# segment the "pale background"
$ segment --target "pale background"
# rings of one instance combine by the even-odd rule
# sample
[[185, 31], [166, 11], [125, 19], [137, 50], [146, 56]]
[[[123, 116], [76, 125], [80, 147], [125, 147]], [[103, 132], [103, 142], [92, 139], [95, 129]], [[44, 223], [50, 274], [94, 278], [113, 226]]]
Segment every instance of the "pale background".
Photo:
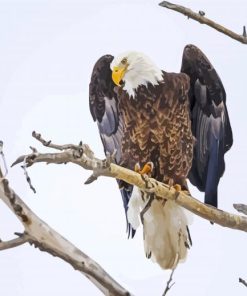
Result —
[[[234, 146], [226, 157], [226, 171], [219, 188], [219, 208], [233, 212], [232, 203], [237, 202], [247, 203], [246, 184], [247, 149], [246, 131], [247, 127], [247, 100], [246, 91], [247, 47], [207, 27], [158, 6], [158, 1], [123, 1], [119, 0], [105, 1], [6, 1], [0, 0], [0, 137], [4, 142], [4, 149], [9, 166], [20, 154], [28, 153], [30, 144], [37, 147], [42, 151], [46, 150], [32, 139], [31, 132], [35, 130], [57, 143], [77, 143], [81, 140], [90, 145], [98, 157], [103, 157], [103, 150], [96, 126], [91, 117], [88, 106], [88, 85], [93, 65], [100, 56], [106, 53], [116, 54], [128, 50], [138, 50], [147, 54], [162, 68], [168, 71], [179, 71], [183, 47], [190, 42], [199, 46], [213, 63], [223, 81], [227, 94], [228, 105], [234, 136]], [[30, 191], [20, 167], [10, 169], [8, 177], [13, 187], [29, 206], [44, 220], [73, 243], [95, 259], [117, 280], [136, 295], [161, 295], [169, 275], [149, 260], [145, 259], [140, 229], [134, 240], [127, 240], [125, 232], [125, 220], [121, 198], [114, 180], [103, 178], [89, 186], [82, 185], [90, 173], [72, 165], [48, 166], [37, 164], [28, 171], [37, 190], [36, 196]], [[247, 280], [246, 233], [223, 228], [196, 217], [191, 228], [193, 246], [185, 264], [180, 265], [173, 276], [176, 283], [168, 295], [246, 295], [247, 289], [237, 282], [239, 275]], [[7, 296], [52, 295], [102, 295], [89, 281], [63, 261], [26, 245], [0, 253], [0, 293]], [[180, 4], [197, 10], [204, 10], [207, 16], [242, 34], [242, 26], [247, 23], [247, 1], [190, 1], [180, 0]], [[22, 230], [21, 225], [4, 205], [0, 202], [0, 238], [4, 240], [13, 238], [13, 232]], [[193, 195], [202, 200], [203, 196], [193, 189]]]

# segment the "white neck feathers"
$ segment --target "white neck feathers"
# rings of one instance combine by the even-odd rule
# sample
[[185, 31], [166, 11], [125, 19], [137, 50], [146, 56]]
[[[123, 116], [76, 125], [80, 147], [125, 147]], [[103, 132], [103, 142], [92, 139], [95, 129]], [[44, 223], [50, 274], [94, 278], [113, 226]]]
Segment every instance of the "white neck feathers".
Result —
[[157, 85], [159, 81], [163, 79], [161, 70], [145, 55], [141, 53], [132, 51], [130, 52], [126, 52], [120, 55], [113, 60], [111, 64], [111, 68], [118, 66], [123, 58], [126, 58], [128, 65], [127, 70], [123, 78], [124, 84], [123, 89], [131, 96], [135, 97], [135, 90], [141, 85], [146, 86], [149, 82], [153, 85]]

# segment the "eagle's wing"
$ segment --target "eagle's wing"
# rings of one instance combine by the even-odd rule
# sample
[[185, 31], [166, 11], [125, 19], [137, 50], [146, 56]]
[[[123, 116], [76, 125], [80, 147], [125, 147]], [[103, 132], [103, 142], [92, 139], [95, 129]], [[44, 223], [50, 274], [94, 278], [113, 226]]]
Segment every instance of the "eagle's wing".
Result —
[[[110, 67], [110, 64], [114, 57], [110, 55], [103, 55], [96, 63], [93, 70], [89, 87], [89, 99], [90, 111], [93, 118], [97, 123], [100, 135], [104, 148], [105, 153], [111, 153], [116, 152], [115, 159], [116, 163], [120, 163], [122, 154], [121, 150], [123, 131], [123, 120], [118, 109], [118, 96], [114, 89], [115, 86], [111, 78], [112, 74]], [[134, 231], [128, 222], [127, 217], [128, 202], [132, 193], [133, 187], [132, 185], [118, 181], [122, 197], [126, 215], [128, 236], [134, 237]]]
[[186, 73], [190, 78], [190, 90], [189, 94], [191, 113], [192, 131], [195, 138], [195, 142], [192, 167], [189, 176], [190, 181], [200, 190], [205, 192], [205, 202], [217, 207], [217, 189], [220, 178], [223, 174], [225, 168], [224, 155], [231, 147], [233, 142], [231, 126], [226, 105], [226, 94], [222, 83], [216, 71], [204, 54], [196, 47], [192, 45], [187, 45], [184, 50], [182, 63], [181, 72]]

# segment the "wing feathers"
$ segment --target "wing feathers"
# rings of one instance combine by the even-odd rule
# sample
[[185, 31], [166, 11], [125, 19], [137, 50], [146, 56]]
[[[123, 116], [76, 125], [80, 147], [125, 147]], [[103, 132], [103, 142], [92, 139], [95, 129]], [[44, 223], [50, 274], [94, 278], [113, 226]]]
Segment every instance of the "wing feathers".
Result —
[[[112, 153], [116, 151], [115, 162], [120, 164], [122, 156], [122, 148], [123, 126], [122, 119], [119, 113], [118, 106], [118, 98], [117, 94], [114, 90], [115, 85], [112, 82], [110, 64], [114, 57], [110, 55], [103, 55], [96, 63], [93, 70], [89, 90], [90, 98], [89, 96], [90, 110], [93, 118], [97, 123], [100, 135], [104, 148], [105, 153]], [[125, 211], [125, 215], [128, 208], [128, 203], [132, 192], [133, 186], [125, 183], [124, 186], [118, 181]], [[128, 236], [133, 237], [135, 232], [127, 221], [127, 228]]]
[[186, 73], [190, 78], [190, 92], [189, 96], [191, 108], [192, 132], [196, 139], [194, 149], [193, 161], [191, 170], [189, 176], [190, 181], [200, 190], [205, 192], [205, 202], [217, 207], [217, 189], [220, 178], [223, 174], [225, 168], [224, 157], [225, 152], [230, 149], [232, 142], [232, 132], [226, 105], [226, 94], [222, 83], [217, 73], [205, 55], [196, 47], [192, 45], [187, 45], [184, 50], [181, 72]]

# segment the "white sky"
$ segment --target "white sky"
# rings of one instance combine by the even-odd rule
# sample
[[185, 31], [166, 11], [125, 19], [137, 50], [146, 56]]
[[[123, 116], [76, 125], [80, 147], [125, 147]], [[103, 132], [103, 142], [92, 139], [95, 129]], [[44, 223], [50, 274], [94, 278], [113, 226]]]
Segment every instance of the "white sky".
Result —
[[[183, 47], [188, 43], [193, 43], [202, 49], [218, 71], [227, 92], [228, 108], [234, 135], [234, 146], [226, 156], [226, 172], [220, 184], [219, 193], [219, 208], [234, 212], [232, 204], [236, 202], [247, 203], [245, 186], [246, 182], [247, 148], [246, 132], [247, 122], [246, 83], [247, 47], [207, 27], [158, 6], [158, 1], [137, 0], [87, 1], [6, 1], [0, 0], [0, 138], [4, 141], [6, 158], [10, 165], [20, 154], [27, 153], [30, 145], [46, 151], [30, 137], [33, 130], [41, 132], [44, 137], [58, 143], [76, 143], [82, 140], [90, 145], [98, 156], [103, 157], [103, 150], [96, 126], [92, 121], [88, 106], [88, 85], [93, 65], [100, 56], [106, 53], [116, 54], [128, 50], [138, 50], [148, 54], [163, 70], [179, 72]], [[141, 230], [133, 240], [127, 240], [125, 232], [125, 220], [121, 198], [114, 180], [103, 178], [89, 186], [82, 185], [90, 173], [71, 165], [47, 166], [40, 164], [29, 169], [33, 184], [37, 190], [36, 196], [31, 192], [19, 167], [10, 169], [9, 176], [12, 186], [30, 207], [45, 221], [103, 266], [115, 278], [137, 296], [161, 295], [169, 274], [144, 257]], [[195, 217], [191, 230], [193, 245], [185, 264], [180, 265], [173, 276], [176, 283], [168, 295], [246, 295], [247, 289], [237, 281], [239, 276], [247, 279], [246, 233], [225, 229]], [[85, 277], [60, 260], [26, 245], [0, 253], [0, 279], [1, 295], [13, 296], [48, 295], [102, 295]], [[197, 10], [204, 10], [207, 16], [242, 34], [242, 26], [247, 23], [247, 1], [190, 1], [180, 0], [180, 4]], [[22, 230], [21, 226], [5, 206], [0, 203], [0, 238], [4, 240], [13, 238], [13, 232]], [[201, 199], [203, 195], [194, 190], [193, 195]]]

